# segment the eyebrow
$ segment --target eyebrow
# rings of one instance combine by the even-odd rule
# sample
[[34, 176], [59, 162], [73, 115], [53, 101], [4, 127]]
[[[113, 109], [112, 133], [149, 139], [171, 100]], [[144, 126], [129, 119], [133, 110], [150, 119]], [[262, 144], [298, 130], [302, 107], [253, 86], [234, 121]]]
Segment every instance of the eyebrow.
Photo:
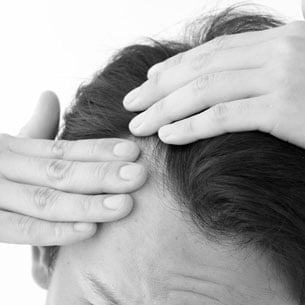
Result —
[[100, 297], [106, 300], [109, 304], [110, 305], [123, 305], [116, 297], [114, 292], [107, 287], [103, 282], [94, 275], [86, 272], [85, 277], [89, 282], [90, 286], [95, 293]]

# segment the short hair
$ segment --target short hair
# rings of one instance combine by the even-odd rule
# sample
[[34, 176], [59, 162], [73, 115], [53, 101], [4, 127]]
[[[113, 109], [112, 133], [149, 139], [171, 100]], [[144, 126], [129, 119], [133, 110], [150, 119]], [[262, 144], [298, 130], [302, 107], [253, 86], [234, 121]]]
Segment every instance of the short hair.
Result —
[[82, 84], [77, 91], [74, 103], [66, 113], [64, 119], [64, 125], [59, 138], [70, 140], [117, 137], [133, 139], [143, 146], [153, 144], [155, 148], [155, 159], [163, 155], [164, 169], [167, 179], [164, 180], [176, 201], [189, 211], [195, 223], [205, 236], [217, 242], [233, 241], [237, 247], [251, 247], [269, 256], [272, 260], [272, 264], [279, 275], [283, 277], [293, 298], [302, 304], [305, 299], [305, 150], [259, 131], [230, 133], [180, 146], [163, 144], [156, 134], [148, 137], [133, 137], [128, 128], [129, 121], [138, 113], [125, 111], [122, 103], [124, 96], [131, 90], [147, 80], [147, 71], [151, 66], [181, 52], [205, 43], [216, 37], [250, 31], [262, 30], [283, 25], [283, 22], [269, 15], [244, 11], [234, 8], [229, 8], [215, 15], [196, 20], [196, 26], [192, 28], [188, 41], [150, 40], [144, 43], [131, 45], [119, 50], [111, 59], [104, 68], [97, 72], [89, 83]]

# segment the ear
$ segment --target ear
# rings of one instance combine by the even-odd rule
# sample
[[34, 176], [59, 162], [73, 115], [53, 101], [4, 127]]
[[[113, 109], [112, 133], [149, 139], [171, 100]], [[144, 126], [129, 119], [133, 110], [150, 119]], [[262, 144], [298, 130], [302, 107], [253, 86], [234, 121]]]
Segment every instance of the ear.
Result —
[[35, 281], [40, 287], [47, 290], [49, 286], [50, 283], [53, 270], [52, 265], [53, 267], [54, 253], [54, 247], [32, 247], [32, 274]]

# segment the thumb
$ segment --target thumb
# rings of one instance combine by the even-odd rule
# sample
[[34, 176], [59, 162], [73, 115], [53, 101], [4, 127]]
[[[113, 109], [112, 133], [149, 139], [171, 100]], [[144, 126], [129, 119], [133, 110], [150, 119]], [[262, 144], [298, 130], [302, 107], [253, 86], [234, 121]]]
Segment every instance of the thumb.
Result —
[[54, 139], [58, 131], [59, 122], [60, 116], [60, 105], [59, 100], [55, 93], [51, 91], [46, 91], [41, 94], [33, 114], [31, 118], [26, 125], [22, 128], [17, 136], [20, 137], [24, 137], [42, 139]]

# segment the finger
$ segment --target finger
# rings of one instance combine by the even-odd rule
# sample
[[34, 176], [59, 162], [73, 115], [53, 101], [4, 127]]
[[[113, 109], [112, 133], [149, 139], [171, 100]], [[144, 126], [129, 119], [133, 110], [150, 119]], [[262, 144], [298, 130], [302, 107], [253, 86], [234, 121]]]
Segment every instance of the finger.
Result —
[[18, 135], [19, 137], [32, 138], [40, 138], [53, 139], [57, 133], [58, 129], [60, 113], [60, 106], [58, 98], [55, 93], [49, 91], [45, 91], [40, 97], [33, 114], [30, 120], [20, 131]]
[[203, 110], [218, 103], [229, 101], [238, 100], [247, 97], [253, 97], [269, 93], [272, 88], [271, 83], [266, 77], [263, 69], [254, 69], [250, 70], [230, 71], [202, 75], [198, 78], [167, 96], [154, 104], [149, 108], [134, 118], [130, 123], [130, 131], [137, 136], [147, 136], [153, 134], [162, 126], [174, 121], [179, 120]]
[[115, 195], [99, 195], [93, 196], [73, 194], [62, 192], [45, 187], [38, 187], [30, 185], [24, 185], [0, 179], [0, 209], [18, 213], [49, 221], [84, 222], [107, 222], [117, 220], [126, 216], [131, 210], [133, 202], [132, 198], [129, 194]]
[[60, 246], [75, 243], [88, 238], [94, 235], [98, 225], [91, 223], [57, 223], [49, 222], [34, 218], [4, 211], [0, 211], [0, 241], [5, 243], [20, 244], [28, 244], [38, 246]]
[[281, 37], [289, 35], [299, 35], [303, 38], [305, 34], [304, 31], [305, 21], [295, 21], [288, 24], [260, 31], [254, 31], [235, 34], [220, 36], [213, 39], [199, 46], [178, 54], [162, 62], [156, 64], [149, 69], [147, 74], [148, 78], [152, 78], [155, 73], [159, 73], [172, 67], [179, 64], [190, 61], [199, 53], [212, 52], [232, 48], [236, 48], [240, 47], [251, 46], [262, 43]]
[[3, 150], [0, 156], [0, 173], [8, 179], [16, 182], [44, 186], [67, 192], [86, 194], [115, 193], [125, 193], [138, 188], [143, 185], [147, 177], [146, 171], [143, 165], [135, 163], [117, 161], [107, 162], [82, 162], [40, 158], [24, 156], [9, 151]]
[[[199, 77], [204, 74], [235, 70], [252, 69], [256, 69], [262, 67], [266, 63], [273, 53], [275, 43], [271, 42], [259, 44], [249, 47], [250, 46], [221, 50], [216, 52], [204, 53], [197, 52], [197, 55], [190, 60], [154, 75], [155, 76], [148, 80], [140, 86], [137, 96], [133, 99], [130, 99], [128, 95], [124, 101], [126, 109], [132, 111], [141, 111], [152, 105], [157, 101], [174, 91]], [[279, 48], [278, 43], [276, 48]]]
[[254, 130], [267, 131], [271, 130], [274, 124], [273, 113], [273, 96], [270, 94], [264, 96], [218, 104], [199, 114], [160, 128], [158, 134], [162, 141], [169, 144], [181, 145], [194, 142], [198, 140], [216, 136], [230, 132], [237, 132]]
[[138, 157], [140, 153], [140, 149], [136, 143], [132, 141], [121, 139], [111, 138], [101, 139], [79, 140], [68, 141], [66, 140], [57, 140], [57, 141], [37, 139], [29, 139], [13, 137], [3, 133], [0, 137], [0, 147], [5, 148], [16, 153], [36, 157], [83, 161], [109, 161], [114, 160], [135, 161]]

